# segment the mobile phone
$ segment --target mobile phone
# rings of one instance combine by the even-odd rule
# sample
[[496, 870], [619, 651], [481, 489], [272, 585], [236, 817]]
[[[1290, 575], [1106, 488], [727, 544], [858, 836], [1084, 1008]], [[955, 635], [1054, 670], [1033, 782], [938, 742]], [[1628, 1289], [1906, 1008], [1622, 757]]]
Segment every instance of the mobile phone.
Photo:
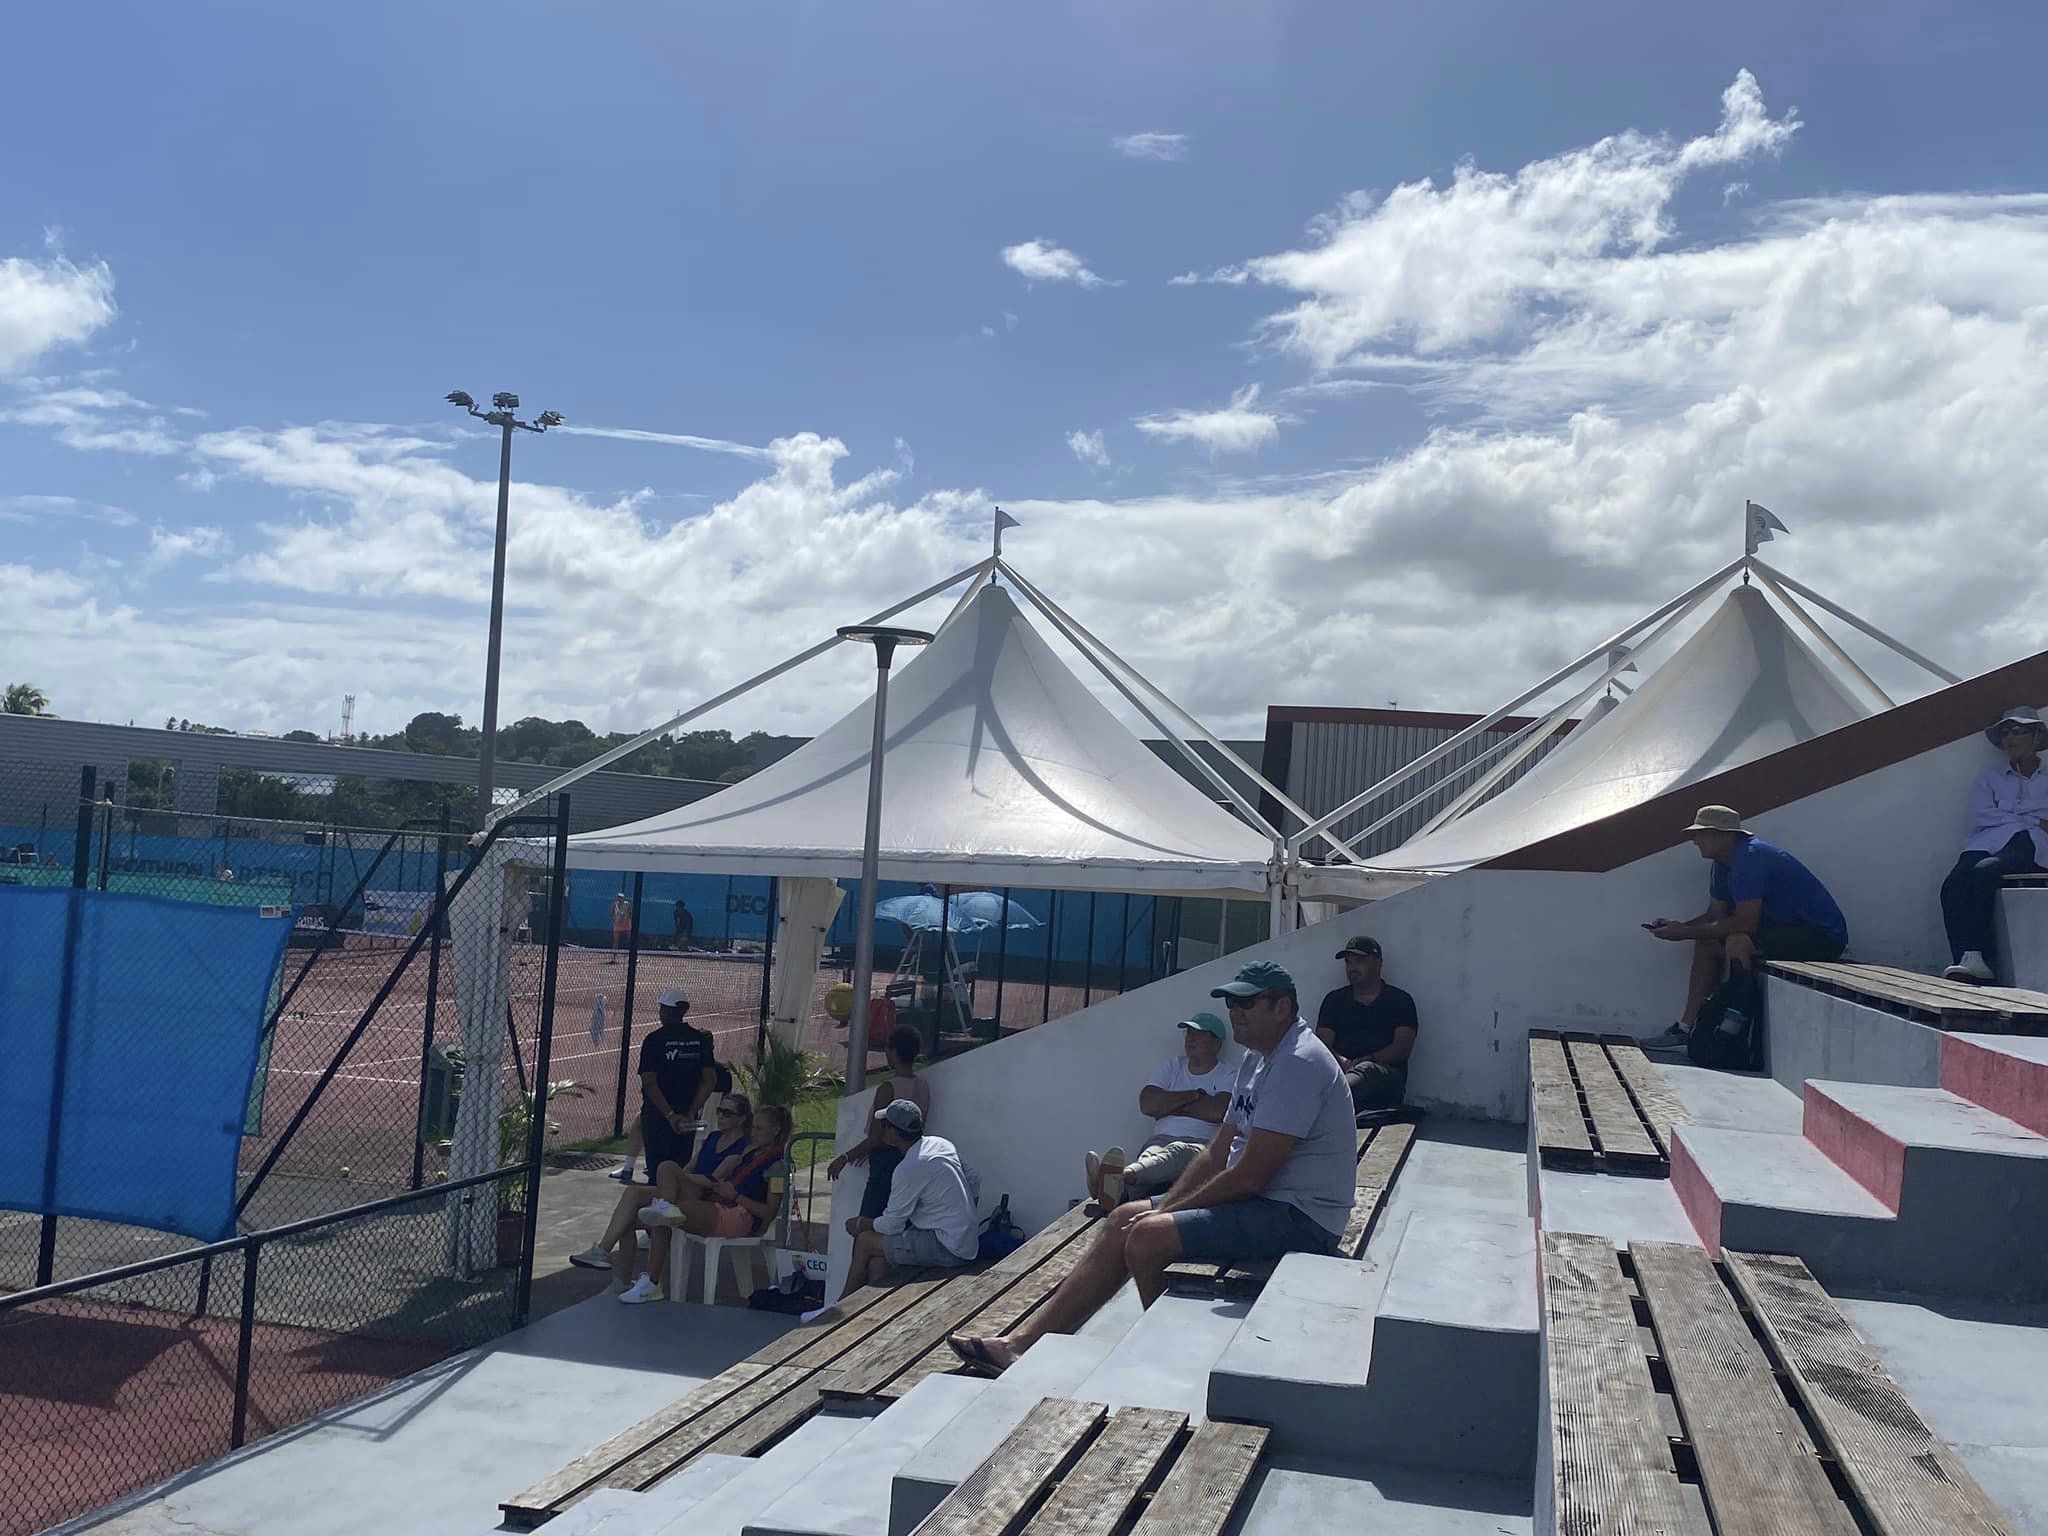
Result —
[[1646, 930], [1654, 931], [1660, 924], [1653, 922], [1644, 922], [1639, 925]]

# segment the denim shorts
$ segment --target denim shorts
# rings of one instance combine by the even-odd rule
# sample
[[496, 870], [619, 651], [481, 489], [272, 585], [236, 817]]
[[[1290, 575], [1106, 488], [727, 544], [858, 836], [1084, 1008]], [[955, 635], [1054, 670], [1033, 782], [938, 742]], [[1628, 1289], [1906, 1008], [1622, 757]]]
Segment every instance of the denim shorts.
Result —
[[913, 1268], [921, 1267], [940, 1268], [958, 1267], [972, 1261], [953, 1253], [931, 1230], [906, 1226], [901, 1232], [883, 1235], [884, 1252], [891, 1265]]
[[1335, 1254], [1341, 1234], [1333, 1232], [1290, 1203], [1257, 1197], [1220, 1206], [1172, 1211], [1184, 1260], [1223, 1263], [1239, 1263], [1275, 1259], [1288, 1252]]

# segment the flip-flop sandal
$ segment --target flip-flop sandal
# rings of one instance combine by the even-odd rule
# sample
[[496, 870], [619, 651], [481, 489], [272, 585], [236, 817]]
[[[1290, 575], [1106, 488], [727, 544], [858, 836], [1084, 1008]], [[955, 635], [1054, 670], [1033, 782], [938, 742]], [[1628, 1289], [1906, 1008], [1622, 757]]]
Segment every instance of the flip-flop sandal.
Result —
[[947, 1343], [962, 1363], [968, 1374], [988, 1378], [999, 1377], [1006, 1368], [994, 1359], [981, 1339], [948, 1336]]

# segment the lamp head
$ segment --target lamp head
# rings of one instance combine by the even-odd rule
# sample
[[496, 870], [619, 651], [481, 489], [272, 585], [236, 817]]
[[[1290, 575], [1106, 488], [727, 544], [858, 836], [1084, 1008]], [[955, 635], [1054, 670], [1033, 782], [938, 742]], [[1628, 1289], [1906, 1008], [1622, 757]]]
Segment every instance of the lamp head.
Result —
[[520, 403], [517, 395], [509, 392], [499, 392], [493, 395], [493, 407], [502, 410], [516, 410]]
[[544, 428], [559, 426], [563, 424], [564, 420], [560, 413], [550, 410], [542, 413], [537, 419], [539, 425]]
[[449, 393], [445, 398], [448, 403], [466, 409], [474, 407], [474, 400], [466, 391], [457, 390]]
[[897, 645], [919, 647], [930, 643], [934, 637], [930, 632], [884, 625], [852, 625], [839, 628], [837, 634], [841, 639], [875, 645], [879, 665], [885, 669], [890, 665]]

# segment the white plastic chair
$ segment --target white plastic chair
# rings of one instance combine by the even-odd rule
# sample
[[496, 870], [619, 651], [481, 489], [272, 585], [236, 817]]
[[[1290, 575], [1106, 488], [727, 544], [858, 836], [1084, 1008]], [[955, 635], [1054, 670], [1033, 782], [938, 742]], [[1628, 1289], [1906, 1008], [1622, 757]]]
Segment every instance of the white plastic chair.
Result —
[[[703, 1249], [701, 1299], [704, 1305], [715, 1304], [722, 1254], [731, 1249], [735, 1280], [744, 1299], [753, 1289], [755, 1251], [767, 1248], [777, 1240], [778, 1217], [771, 1217], [759, 1233], [746, 1237], [732, 1238], [698, 1236], [673, 1227], [665, 1294], [671, 1301], [685, 1301], [692, 1249]], [[769, 1183], [779, 1209], [787, 1201], [790, 1185], [787, 1161]]]

